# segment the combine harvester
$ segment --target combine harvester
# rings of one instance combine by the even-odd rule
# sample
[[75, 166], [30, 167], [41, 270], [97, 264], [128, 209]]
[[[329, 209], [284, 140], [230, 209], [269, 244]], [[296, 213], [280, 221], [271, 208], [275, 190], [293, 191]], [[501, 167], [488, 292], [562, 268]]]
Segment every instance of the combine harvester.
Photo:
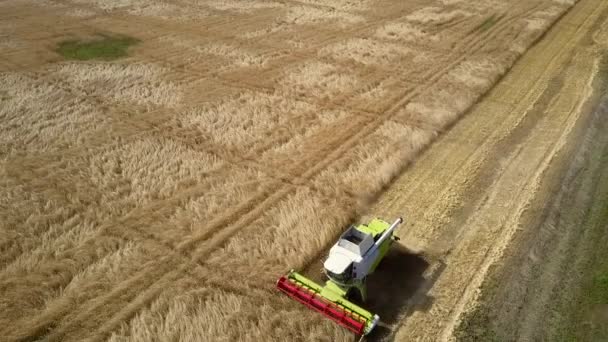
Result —
[[310, 308], [319, 312], [355, 333], [362, 336], [369, 334], [379, 322], [379, 316], [370, 312], [355, 304], [348, 299], [358, 298], [363, 302], [367, 298], [365, 281], [367, 276], [372, 273], [386, 254], [394, 241], [399, 240], [393, 233], [395, 228], [404, 221], [400, 218], [391, 224], [379, 219], [374, 219], [366, 225], [352, 226], [342, 235], [338, 241], [330, 250], [328, 258], [324, 261], [324, 271], [328, 278], [324, 287], [292, 270], [287, 275], [280, 278], [277, 283], [277, 288], [289, 296]]

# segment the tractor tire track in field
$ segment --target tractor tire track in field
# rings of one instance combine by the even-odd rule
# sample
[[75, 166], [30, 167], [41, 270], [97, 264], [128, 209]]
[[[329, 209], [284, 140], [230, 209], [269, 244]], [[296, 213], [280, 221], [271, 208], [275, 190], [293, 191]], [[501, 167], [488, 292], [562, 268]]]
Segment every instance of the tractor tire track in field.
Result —
[[[451, 340], [463, 314], [474, 307], [478, 292], [490, 268], [501, 261], [505, 248], [509, 247], [514, 235], [526, 228], [531, 203], [545, 197], [541, 185], [547, 182], [559, 182], [554, 169], [561, 169], [589, 125], [589, 102], [593, 98], [592, 83], [598, 71], [599, 51], [589, 38], [600, 23], [608, 19], [608, 5], [602, 2], [582, 0], [551, 29], [541, 41], [524, 55], [504, 79], [460, 121], [425, 152], [417, 162], [393, 183], [370, 210], [370, 214], [389, 217], [404, 215], [408, 224], [396, 231], [404, 245], [414, 251], [423, 253], [430, 264], [424, 275], [430, 287], [422, 284], [403, 309], [400, 323], [391, 326], [392, 332], [381, 331], [371, 339], [419, 340]], [[528, 328], [535, 325], [537, 315], [542, 315], [542, 305], [537, 303], [530, 311]], [[400, 271], [409, 272], [404, 266]]]

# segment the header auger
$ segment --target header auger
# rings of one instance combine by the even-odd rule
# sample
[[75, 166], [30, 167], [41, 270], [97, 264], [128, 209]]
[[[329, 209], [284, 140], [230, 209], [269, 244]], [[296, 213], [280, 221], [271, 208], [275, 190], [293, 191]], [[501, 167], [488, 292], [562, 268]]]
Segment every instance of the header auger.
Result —
[[286, 275], [280, 278], [277, 283], [277, 288], [292, 298], [333, 320], [344, 327], [359, 335], [368, 335], [379, 322], [379, 316], [370, 312], [349, 300], [357, 297], [364, 302], [367, 296], [365, 283], [366, 277], [374, 271], [389, 249], [394, 240], [399, 240], [393, 233], [395, 228], [404, 221], [399, 218], [391, 224], [379, 219], [374, 219], [366, 225], [352, 226], [342, 235], [338, 241], [330, 250], [328, 258], [324, 261], [324, 271], [328, 279], [323, 287], [293, 270]]

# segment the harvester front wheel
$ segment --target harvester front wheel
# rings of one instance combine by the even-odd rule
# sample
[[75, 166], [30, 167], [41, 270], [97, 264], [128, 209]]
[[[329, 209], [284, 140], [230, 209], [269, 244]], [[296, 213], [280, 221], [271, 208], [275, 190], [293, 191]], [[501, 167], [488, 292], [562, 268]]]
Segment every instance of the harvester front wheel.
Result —
[[354, 286], [349, 289], [346, 295], [346, 299], [353, 302], [357, 304], [364, 304], [366, 301], [366, 290], [364, 286], [365, 282], [362, 283], [362, 284], [358, 286]]

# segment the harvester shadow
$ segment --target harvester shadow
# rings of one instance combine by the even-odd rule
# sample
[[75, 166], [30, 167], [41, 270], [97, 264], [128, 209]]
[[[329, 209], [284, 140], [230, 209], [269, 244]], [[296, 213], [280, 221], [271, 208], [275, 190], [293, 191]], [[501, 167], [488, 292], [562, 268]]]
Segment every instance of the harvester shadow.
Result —
[[399, 243], [395, 242], [376, 270], [367, 280], [368, 297], [364, 307], [380, 316], [381, 323], [365, 340], [370, 341], [379, 341], [387, 339], [392, 333], [392, 328], [396, 326], [406, 313], [412, 311], [412, 307], [416, 306], [416, 310], [427, 310], [432, 303], [432, 299], [422, 292], [426, 287], [427, 281], [424, 277], [425, 271], [429, 268], [430, 264], [423, 256], [412, 252]]

